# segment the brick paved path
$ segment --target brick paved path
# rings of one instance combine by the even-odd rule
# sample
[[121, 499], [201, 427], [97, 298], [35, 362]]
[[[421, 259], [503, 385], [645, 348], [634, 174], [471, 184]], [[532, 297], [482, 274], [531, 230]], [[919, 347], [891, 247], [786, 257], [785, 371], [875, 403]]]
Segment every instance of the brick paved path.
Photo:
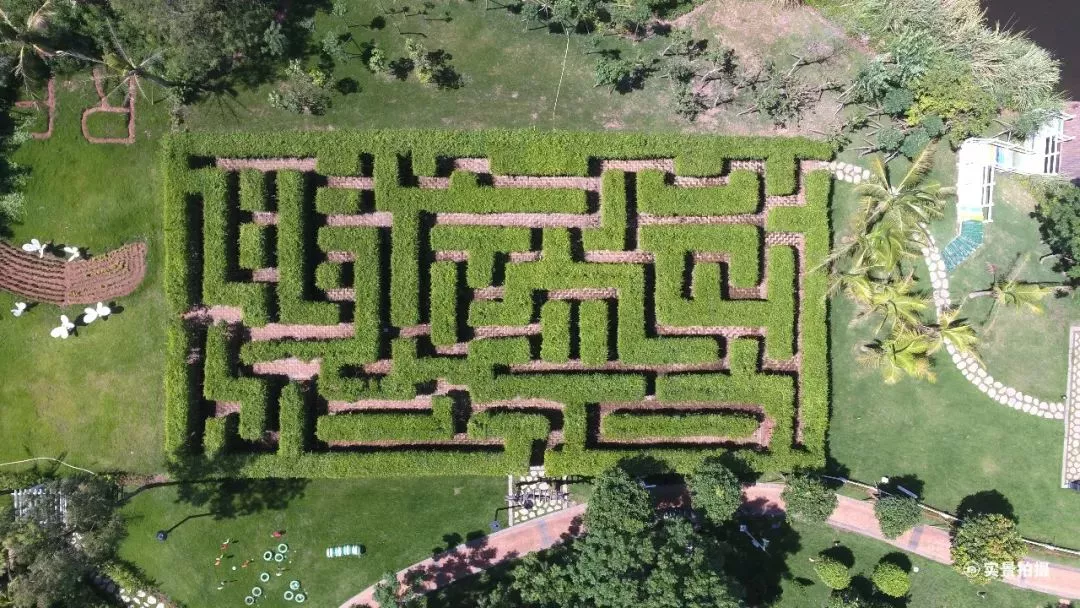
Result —
[[[458, 579], [532, 552], [550, 547], [576, 531], [578, 517], [584, 513], [586, 505], [576, 505], [570, 509], [526, 522], [456, 548], [433, 559], [427, 559], [398, 573], [399, 581], [409, 573], [423, 573], [424, 588], [433, 590], [444, 587]], [[922, 524], [891, 541], [883, 536], [873, 510], [873, 502], [839, 496], [839, 506], [827, 522], [835, 528], [877, 539], [901, 549], [944, 564], [951, 564], [949, 531]], [[1048, 576], [1029, 577], [1013, 576], [1004, 579], [1008, 584], [1062, 598], [1080, 599], [1080, 569], [1050, 563]], [[783, 484], [762, 483], [744, 488], [744, 500], [748, 508], [764, 513], [785, 509], [781, 496]], [[373, 605], [373, 585], [342, 604], [341, 608], [358, 608], [365, 605]], [[1033, 572], [1035, 560], [1024, 560], [1031, 563]]]

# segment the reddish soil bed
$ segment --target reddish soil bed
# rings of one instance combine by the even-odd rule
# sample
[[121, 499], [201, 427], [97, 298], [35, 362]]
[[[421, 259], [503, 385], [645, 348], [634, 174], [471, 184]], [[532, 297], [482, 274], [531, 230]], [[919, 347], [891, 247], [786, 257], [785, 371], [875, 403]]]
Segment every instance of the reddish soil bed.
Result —
[[0, 289], [11, 292], [27, 300], [65, 306], [106, 302], [131, 294], [139, 285], [145, 276], [146, 264], [146, 245], [142, 243], [132, 243], [101, 256], [68, 262], [47, 254], [42, 258], [5, 243], [0, 243]]

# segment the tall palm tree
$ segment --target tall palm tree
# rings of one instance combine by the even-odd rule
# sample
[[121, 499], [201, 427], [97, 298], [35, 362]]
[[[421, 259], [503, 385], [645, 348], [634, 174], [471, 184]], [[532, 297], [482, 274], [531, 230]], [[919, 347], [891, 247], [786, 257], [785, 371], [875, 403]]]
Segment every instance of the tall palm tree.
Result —
[[934, 157], [934, 145], [929, 145], [920, 152], [903, 178], [896, 186], [892, 184], [884, 161], [879, 155], [871, 160], [871, 179], [857, 186], [854, 191], [860, 196], [861, 224], [866, 227], [871, 227], [884, 216], [891, 214], [906, 229], [923, 233], [928, 222], [941, 217], [949, 197], [955, 194], [955, 188], [942, 186], [935, 182], [927, 182], [926, 178], [933, 167]]
[[872, 314], [880, 314], [883, 318], [877, 329], [878, 333], [887, 323], [893, 333], [902, 329], [915, 330], [923, 325], [921, 314], [929, 308], [929, 298], [922, 294], [913, 292], [914, 282], [910, 276], [902, 280], [883, 283], [873, 283], [869, 296], [862, 305], [864, 311], [855, 318], [858, 320]]
[[933, 371], [930, 356], [934, 349], [934, 341], [926, 334], [908, 329], [900, 329], [884, 340], [877, 340], [863, 347], [858, 362], [867, 367], [877, 369], [881, 372], [885, 384], [892, 385], [907, 377], [936, 382], [936, 375]]
[[921, 330], [934, 340], [934, 346], [931, 352], [935, 352], [946, 344], [950, 344], [959, 352], [977, 357], [976, 347], [979, 339], [973, 327], [960, 319], [960, 308], [954, 308], [941, 311], [938, 315], [938, 320], [936, 324], [924, 326]]

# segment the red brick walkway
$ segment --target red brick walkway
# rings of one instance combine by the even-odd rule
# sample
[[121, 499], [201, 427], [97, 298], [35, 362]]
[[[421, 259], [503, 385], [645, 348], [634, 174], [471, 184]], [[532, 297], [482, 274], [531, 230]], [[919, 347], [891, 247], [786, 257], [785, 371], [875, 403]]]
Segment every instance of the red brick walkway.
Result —
[[[479, 540], [462, 545], [436, 558], [426, 560], [398, 573], [399, 581], [411, 573], [421, 573], [425, 589], [432, 590], [442, 588], [459, 579], [501, 563], [553, 545], [565, 538], [579, 523], [576, 519], [585, 512], [585, 505], [578, 505], [573, 508], [511, 527]], [[873, 502], [840, 496], [838, 507], [827, 522], [835, 528], [877, 539], [901, 549], [944, 564], [951, 564], [949, 531], [923, 524], [892, 540], [883, 537], [873, 510]], [[1062, 598], [1080, 599], [1080, 569], [1050, 563], [1048, 575], [1027, 577], [1013, 576], [1004, 579], [1008, 584]], [[781, 498], [782, 484], [764, 483], [747, 487], [744, 491], [744, 500], [750, 508], [763, 512], [783, 510], [784, 504]], [[357, 608], [367, 605], [373, 606], [373, 585], [344, 603], [340, 608]], [[1035, 560], [1024, 560], [1032, 563], [1033, 572]]]

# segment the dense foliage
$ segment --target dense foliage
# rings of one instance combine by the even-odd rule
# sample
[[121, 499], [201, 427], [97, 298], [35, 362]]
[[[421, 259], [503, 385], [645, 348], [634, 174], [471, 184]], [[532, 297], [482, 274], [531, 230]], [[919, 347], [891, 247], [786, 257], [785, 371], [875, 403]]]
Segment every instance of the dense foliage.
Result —
[[741, 484], [734, 472], [718, 459], [712, 458], [703, 461], [690, 475], [688, 483], [693, 505], [704, 512], [707, 518], [715, 524], [720, 525], [729, 520], [741, 504], [742, 496]]
[[883, 496], [874, 503], [874, 510], [884, 536], [891, 539], [899, 536], [919, 523], [922, 516], [922, 511], [916, 499], [905, 496]]
[[647, 606], [662, 608], [738, 608], [744, 606], [742, 587], [723, 572], [723, 547], [713, 537], [700, 533], [683, 517], [657, 520], [647, 491], [624, 471], [617, 469], [606, 472], [596, 480], [596, 489], [589, 502], [585, 535], [545, 553], [529, 555], [508, 574], [512, 582], [484, 593], [468, 605], [487, 606], [513, 606], [519, 608], [625, 608]]
[[955, 569], [962, 573], [974, 582], [985, 584], [994, 578], [1001, 576], [1000, 564], [1007, 563], [1017, 564], [1026, 554], [1027, 548], [1014, 521], [1000, 514], [985, 514], [975, 513], [965, 517], [960, 523], [954, 525], [951, 535], [951, 555]]
[[839, 502], [835, 491], [816, 478], [806, 475], [794, 475], [786, 483], [782, 495], [787, 511], [792, 517], [814, 523], [822, 523], [826, 521], [835, 509]]
[[1040, 223], [1041, 234], [1044, 241], [1058, 257], [1058, 269], [1064, 272], [1073, 281], [1080, 279], [1080, 218], [1080, 187], [1065, 183], [1051, 185], [1046, 188], [1036, 209], [1036, 216]]
[[[0, 560], [0, 575], [6, 570], [8, 594], [17, 608], [51, 608], [55, 606], [93, 606], [101, 599], [89, 579], [89, 574], [113, 560], [117, 546], [124, 533], [124, 525], [118, 510], [119, 488], [112, 482], [100, 477], [69, 477], [44, 483], [44, 497], [33, 500], [26, 516], [16, 517], [10, 507], [0, 514], [0, 543], [6, 556]], [[56, 510], [61, 495], [66, 499], [67, 508], [64, 516]]]

